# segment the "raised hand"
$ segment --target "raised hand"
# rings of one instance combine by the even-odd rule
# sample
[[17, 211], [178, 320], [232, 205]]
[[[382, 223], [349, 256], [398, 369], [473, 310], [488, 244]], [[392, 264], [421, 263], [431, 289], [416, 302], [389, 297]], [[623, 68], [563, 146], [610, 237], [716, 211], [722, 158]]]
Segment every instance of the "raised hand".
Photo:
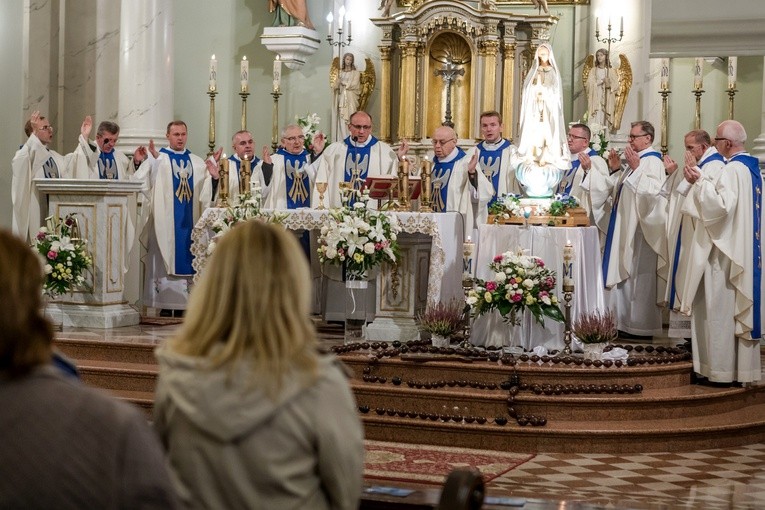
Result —
[[479, 155], [478, 150], [474, 151], [472, 156], [468, 163], [468, 173], [471, 177], [475, 175], [476, 173], [476, 169], [478, 161], [478, 157]]
[[325, 135], [320, 131], [316, 133], [313, 139], [313, 150], [314, 154], [320, 154], [324, 149], [326, 141]]
[[40, 118], [41, 116], [39, 111], [35, 111], [31, 114], [30, 121], [31, 125], [33, 129], [33, 131], [35, 131], [39, 130], [42, 124], [42, 120]]
[[591, 159], [587, 151], [584, 151], [579, 154], [579, 159], [581, 168], [586, 172], [584, 173], [588, 172], [591, 168]]
[[159, 157], [159, 154], [155, 147], [154, 140], [150, 139], [149, 143], [149, 147], [148, 149], [153, 158], [156, 159]]
[[271, 165], [272, 163], [270, 148], [268, 145], [263, 145], [262, 159], [265, 164], [267, 164]]
[[685, 165], [688, 166], [695, 166], [698, 164], [697, 163], [696, 159], [690, 151], [686, 151], [684, 157]]
[[221, 146], [212, 156], [216, 163], [217, 164], [220, 160], [223, 150], [223, 149]]
[[674, 173], [677, 170], [678, 166], [677, 162], [672, 159], [669, 155], [665, 155], [663, 158], [664, 165], [666, 172], [670, 175]]
[[134, 152], [133, 157], [133, 161], [136, 167], [140, 165], [148, 156], [148, 152], [145, 146], [139, 146]]
[[93, 122], [91, 117], [89, 115], [85, 117], [81, 126], [81, 135], [86, 139], [84, 140], [89, 140], [89, 137], [92, 130]]
[[409, 145], [407, 140], [406, 139], [402, 139], [401, 143], [398, 149], [397, 150], [397, 156], [399, 161], [401, 161], [407, 154], [409, 149]]
[[637, 152], [631, 146], [627, 145], [625, 149], [625, 158], [628, 165], [633, 171], [637, 169], [640, 163], [640, 158]]
[[693, 184], [699, 179], [701, 175], [694, 163], [693, 167], [688, 165], [684, 166], [684, 174], [685, 178], [689, 183]]
[[607, 158], [608, 166], [611, 172], [618, 171], [621, 167], [621, 160], [619, 155], [615, 149], [611, 149], [608, 154]]

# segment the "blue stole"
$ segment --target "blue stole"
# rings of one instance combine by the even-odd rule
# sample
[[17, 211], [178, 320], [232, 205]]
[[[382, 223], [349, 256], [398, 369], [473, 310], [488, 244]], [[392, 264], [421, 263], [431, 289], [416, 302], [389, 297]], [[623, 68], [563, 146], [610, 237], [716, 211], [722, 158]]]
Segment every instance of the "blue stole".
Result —
[[[617, 212], [621, 194], [624, 183], [629, 176], [628, 174], [618, 185], [616, 194], [610, 215], [602, 264], [602, 271], [604, 283], [606, 287], [610, 255], [617, 216]], [[662, 158], [661, 153], [655, 151], [651, 151], [640, 156], [640, 160], [649, 157], [656, 157], [661, 160]], [[633, 173], [631, 169], [630, 174]]]
[[733, 157], [728, 161], [736, 161], [745, 165], [750, 171], [752, 182], [753, 220], [753, 322], [751, 334], [752, 340], [757, 340], [762, 337], [761, 324], [761, 316], [760, 312], [762, 271], [761, 262], [762, 251], [761, 240], [762, 187], [763, 183], [762, 176], [760, 172], [758, 159], [748, 154], [739, 154]]
[[99, 175], [99, 179], [107, 179], [114, 180], [118, 179], [118, 172], [113, 151], [108, 153], [102, 151], [99, 156], [97, 163]]
[[310, 207], [310, 180], [308, 174], [300, 171], [309, 161], [310, 152], [303, 150], [300, 154], [296, 155], [290, 153], [281, 147], [276, 153], [284, 157], [285, 169], [287, 209], [294, 209], [304, 207]]
[[485, 148], [485, 141], [480, 142], [477, 146], [479, 153], [479, 164], [486, 177], [493, 184], [494, 193], [488, 205], [490, 205], [497, 201], [498, 194], [502, 151], [510, 146], [510, 141], [504, 139], [497, 149], [491, 150]]
[[[674, 306], [676, 291], [676, 274], [678, 265], [681, 246], [682, 222], [677, 235], [675, 246], [675, 249], [672, 266], [670, 300], [669, 304], [670, 310], [674, 310]], [[698, 164], [699, 168], [703, 168], [708, 163], [712, 161], [720, 161], [724, 162], [724, 158], [720, 153], [715, 152]]]
[[[183, 153], [178, 154], [167, 148], [161, 148], [160, 152], [168, 155], [171, 165], [174, 198], [173, 205], [175, 260], [175, 273], [179, 275], [191, 275], [195, 273], [191, 265], [193, 258], [191, 251], [191, 233], [194, 225], [193, 210], [194, 182], [194, 172], [188, 148]], [[187, 172], [186, 176], [181, 175], [182, 170]]]
[[[556, 194], [565, 195], [570, 196], [575, 176], [577, 171], [581, 165], [581, 161], [577, 160], [573, 161], [569, 170], [564, 173], [557, 188]], [[599, 153], [591, 148], [588, 152], [588, 156], [593, 156]]]
[[370, 141], [364, 147], [357, 147], [351, 143], [350, 136], [343, 140], [347, 147], [344, 174], [344, 182], [352, 182], [354, 185], [354, 189], [360, 189], [362, 183], [364, 183], [368, 174], [369, 165], [371, 157], [371, 148], [378, 143], [378, 139], [370, 135]]
[[43, 173], [45, 178], [60, 178], [60, 173], [56, 163], [52, 156], [42, 165]]
[[444, 212], [447, 210], [448, 190], [449, 183], [455, 163], [467, 155], [461, 148], [457, 148], [458, 152], [455, 158], [446, 163], [439, 161], [437, 157], [434, 157], [434, 165], [432, 173], [432, 189], [431, 194], [434, 210], [436, 212]]

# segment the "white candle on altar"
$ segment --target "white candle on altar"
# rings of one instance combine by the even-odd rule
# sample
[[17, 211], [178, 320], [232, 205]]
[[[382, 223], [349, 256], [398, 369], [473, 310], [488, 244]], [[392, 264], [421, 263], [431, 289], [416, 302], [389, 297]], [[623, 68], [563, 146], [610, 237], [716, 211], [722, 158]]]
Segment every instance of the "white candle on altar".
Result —
[[669, 68], [670, 62], [668, 58], [661, 58], [661, 90], [669, 90]]
[[728, 89], [732, 90], [735, 89], [737, 77], [737, 56], [729, 56], [728, 59]]
[[240, 64], [240, 76], [241, 92], [245, 93], [248, 92], [248, 86], [249, 70], [247, 58], [248, 57], [244, 56], [243, 57]]
[[563, 285], [573, 287], [574, 283], [573, 276], [573, 272], [574, 250], [572, 244], [569, 239], [564, 247], [563, 254]]
[[703, 86], [703, 73], [704, 59], [700, 57], [695, 58], [694, 73], [694, 90], [701, 90]]
[[473, 255], [475, 247], [475, 243], [473, 243], [470, 236], [468, 236], [466, 241], [463, 244], [463, 279], [469, 279], [473, 277], [473, 270], [472, 266], [473, 260]]
[[217, 86], [217, 61], [215, 55], [213, 54], [210, 60], [209, 69], [209, 91], [211, 92], [216, 90]]
[[281, 67], [282, 63], [278, 54], [277, 55], [273, 64], [273, 92], [279, 92], [280, 88], [281, 76]]
[[326, 19], [328, 23], [328, 36], [331, 38], [333, 35], [333, 22], [334, 18], [332, 12], [331, 12], [327, 15]]

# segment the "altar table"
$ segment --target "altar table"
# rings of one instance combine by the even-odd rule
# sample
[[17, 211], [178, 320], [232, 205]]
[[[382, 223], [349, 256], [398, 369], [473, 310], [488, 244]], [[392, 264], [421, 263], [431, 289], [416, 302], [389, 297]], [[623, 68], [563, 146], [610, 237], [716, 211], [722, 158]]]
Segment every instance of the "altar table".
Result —
[[[475, 261], [477, 279], [491, 279], [493, 274], [488, 267], [494, 256], [503, 252], [521, 249], [527, 254], [541, 257], [546, 266], [556, 271], [557, 277], [555, 293], [560, 301], [560, 308], [564, 310], [562, 283], [563, 250], [567, 240], [572, 243], [575, 255], [573, 266], [574, 292], [571, 310], [572, 324], [581, 313], [606, 310], [601, 263], [599, 232], [596, 226], [584, 227], [563, 227], [502, 225], [486, 224], [479, 227], [478, 253]], [[528, 349], [541, 345], [551, 349], [559, 349], [563, 347], [564, 324], [545, 317], [544, 327], [538, 324], [529, 312], [523, 314], [520, 326], [511, 326], [505, 323], [497, 311], [480, 317], [475, 321], [470, 340], [476, 345], [499, 346], [519, 346]]]

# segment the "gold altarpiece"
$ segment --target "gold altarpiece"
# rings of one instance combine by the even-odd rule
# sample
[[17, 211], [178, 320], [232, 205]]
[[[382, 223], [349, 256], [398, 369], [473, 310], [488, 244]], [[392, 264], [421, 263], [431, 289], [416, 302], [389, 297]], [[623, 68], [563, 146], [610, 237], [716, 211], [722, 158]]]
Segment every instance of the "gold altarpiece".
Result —
[[383, 31], [379, 48], [381, 55], [381, 105], [379, 136], [386, 141], [395, 142], [403, 138], [417, 142], [427, 138], [444, 121], [447, 111], [447, 84], [443, 76], [447, 64], [463, 73], [455, 76], [451, 84], [450, 100], [452, 123], [461, 140], [480, 138], [479, 115], [484, 110], [496, 110], [502, 113], [504, 119], [504, 136], [513, 138], [518, 114], [514, 105], [520, 104], [521, 84], [537, 46], [549, 40], [551, 27], [558, 21], [555, 16], [516, 14], [494, 10], [482, 10], [464, 2], [453, 0], [414, 0], [409, 8], [390, 17], [370, 20]]

